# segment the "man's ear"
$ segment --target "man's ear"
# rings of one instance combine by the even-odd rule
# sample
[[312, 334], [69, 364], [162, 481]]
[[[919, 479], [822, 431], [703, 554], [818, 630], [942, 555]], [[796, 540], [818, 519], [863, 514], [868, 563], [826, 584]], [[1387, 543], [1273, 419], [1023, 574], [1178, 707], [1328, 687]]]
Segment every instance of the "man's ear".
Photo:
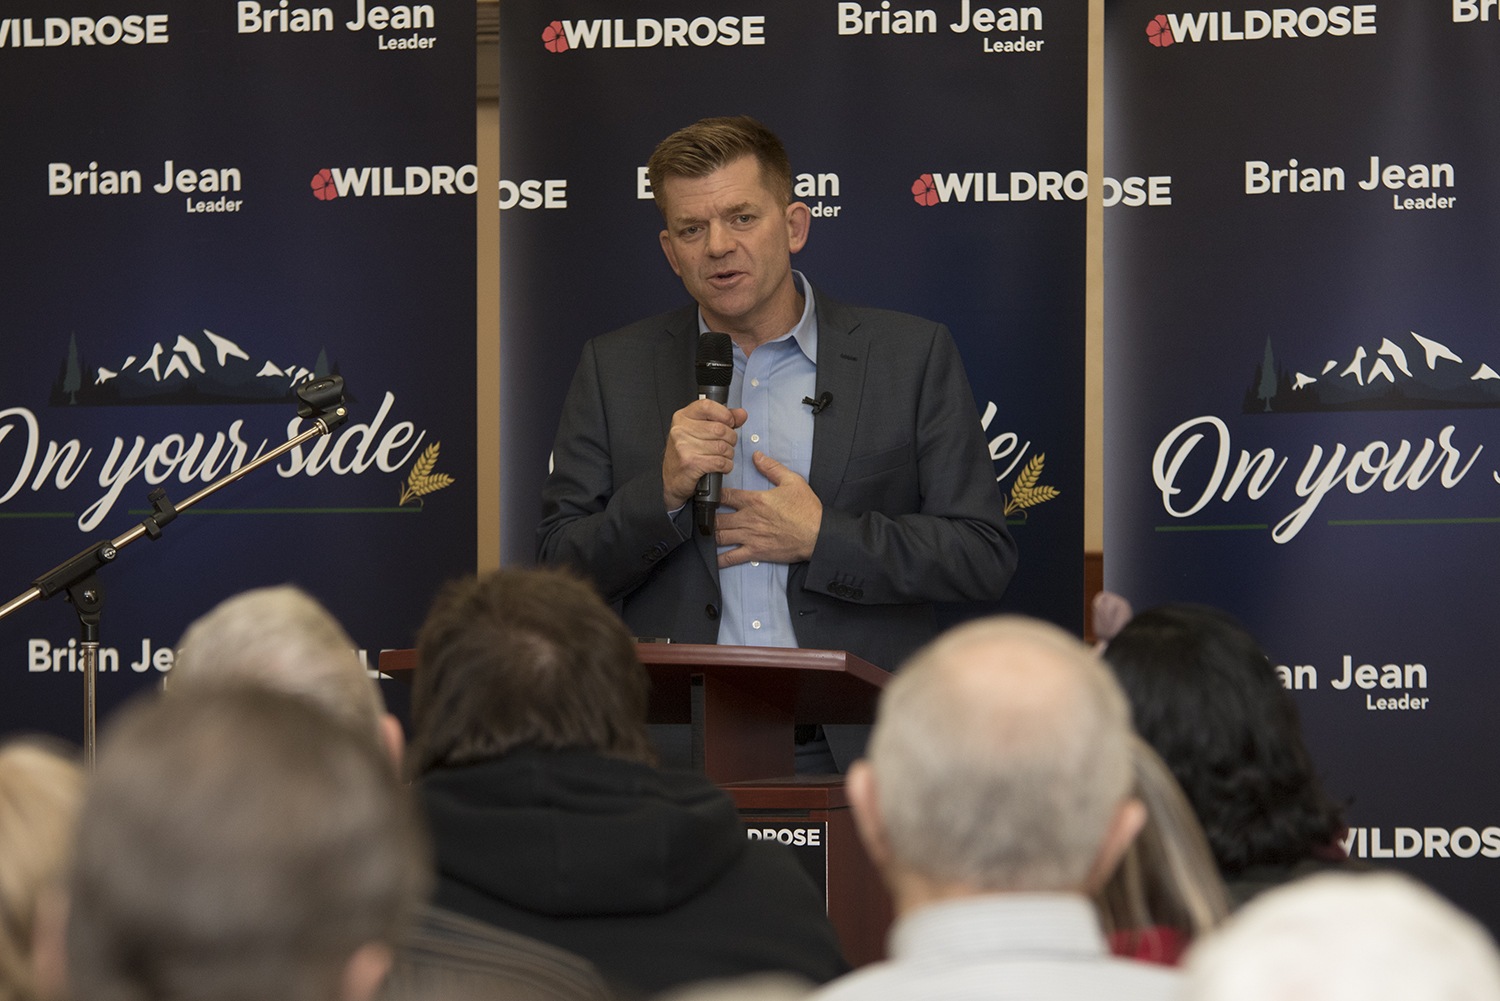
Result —
[[879, 811], [878, 790], [874, 771], [867, 759], [859, 759], [851, 765], [846, 776], [845, 785], [857, 831], [868, 854], [878, 868], [884, 870], [889, 858], [889, 849]]
[[368, 942], [357, 949], [346, 962], [341, 979], [340, 1001], [369, 1001], [376, 997], [393, 963], [393, 955], [390, 947], [382, 943]]
[[1084, 890], [1092, 895], [1098, 893], [1108, 881], [1118, 866], [1125, 853], [1143, 828], [1148, 816], [1147, 808], [1140, 800], [1132, 797], [1125, 800], [1117, 807], [1087, 878]]
[[400, 722], [393, 714], [387, 713], [380, 718], [380, 736], [382, 744], [391, 760], [395, 772], [398, 776], [402, 774], [405, 749], [405, 735]]
[[660, 243], [664, 254], [669, 264], [677, 275], [681, 276], [682, 272], [678, 262], [674, 247], [668, 230], [664, 229], [659, 234]]
[[786, 223], [788, 228], [789, 250], [794, 254], [802, 250], [807, 241], [810, 227], [811, 213], [807, 205], [800, 201], [790, 203], [786, 211]]
[[34, 981], [39, 998], [56, 999], [68, 997], [66, 943], [69, 904], [67, 893], [59, 886], [44, 888], [38, 898], [33, 923], [31, 950], [31, 962]]

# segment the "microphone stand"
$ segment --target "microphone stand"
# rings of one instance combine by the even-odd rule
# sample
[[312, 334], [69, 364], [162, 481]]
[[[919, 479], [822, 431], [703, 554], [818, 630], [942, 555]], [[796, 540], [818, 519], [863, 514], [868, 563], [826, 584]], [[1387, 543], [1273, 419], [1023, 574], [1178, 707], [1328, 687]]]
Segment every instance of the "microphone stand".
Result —
[[0, 607], [0, 620], [36, 600], [45, 600], [62, 591], [74, 606], [80, 625], [80, 639], [84, 676], [84, 761], [86, 769], [93, 770], [96, 746], [96, 699], [100, 625], [104, 592], [96, 577], [100, 569], [116, 560], [120, 550], [144, 536], [154, 540], [160, 538], [164, 527], [184, 511], [249, 473], [273, 461], [295, 447], [332, 432], [346, 422], [349, 414], [344, 403], [344, 383], [340, 376], [329, 376], [303, 385], [296, 390], [299, 400], [298, 417], [314, 419], [314, 425], [271, 451], [217, 480], [176, 506], [167, 498], [165, 489], [157, 488], [148, 495], [154, 512], [143, 521], [115, 538], [99, 541], [35, 579], [32, 587]]

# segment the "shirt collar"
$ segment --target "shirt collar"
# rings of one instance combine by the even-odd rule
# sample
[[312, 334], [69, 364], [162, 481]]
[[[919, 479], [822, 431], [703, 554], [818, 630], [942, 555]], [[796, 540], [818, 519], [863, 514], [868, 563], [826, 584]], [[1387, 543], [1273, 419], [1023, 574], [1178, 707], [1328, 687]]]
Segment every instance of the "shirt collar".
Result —
[[[788, 333], [767, 343], [778, 343], [790, 339], [795, 342], [806, 358], [815, 365], [817, 361], [818, 327], [814, 294], [810, 284], [799, 270], [791, 271], [798, 292], [804, 296], [804, 308], [798, 321]], [[700, 334], [710, 329], [705, 320], [700, 306], [698, 313], [698, 325]], [[736, 348], [737, 356], [740, 351]]]
[[804, 309], [797, 323], [787, 335], [794, 340], [810, 362], [817, 364], [818, 328], [814, 294], [810, 284], [800, 272], [793, 269], [792, 273], [795, 284], [804, 297]]

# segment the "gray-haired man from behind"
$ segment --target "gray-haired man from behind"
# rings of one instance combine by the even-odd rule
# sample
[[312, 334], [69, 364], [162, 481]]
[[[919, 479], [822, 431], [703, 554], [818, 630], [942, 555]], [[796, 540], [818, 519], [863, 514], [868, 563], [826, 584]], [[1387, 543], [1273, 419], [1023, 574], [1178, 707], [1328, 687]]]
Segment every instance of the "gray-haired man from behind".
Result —
[[867, 758], [848, 774], [849, 794], [861, 834], [892, 892], [898, 919], [890, 938], [890, 959], [847, 976], [814, 995], [819, 1001], [1008, 999], [1162, 999], [1176, 997], [1178, 978], [1172, 971], [1110, 956], [1089, 894], [1105, 881], [1144, 820], [1144, 807], [1131, 797], [1130, 722], [1125, 698], [1110, 673], [1081, 642], [1054, 626], [1013, 616], [978, 620], [946, 633], [914, 655], [883, 694]]
[[403, 931], [431, 883], [424, 834], [405, 792], [373, 742], [304, 700], [243, 683], [194, 689], [171, 697], [141, 699], [115, 717], [101, 742], [98, 768], [86, 797], [71, 880], [66, 950], [71, 996], [92, 1001], [368, 1001], [375, 996]]

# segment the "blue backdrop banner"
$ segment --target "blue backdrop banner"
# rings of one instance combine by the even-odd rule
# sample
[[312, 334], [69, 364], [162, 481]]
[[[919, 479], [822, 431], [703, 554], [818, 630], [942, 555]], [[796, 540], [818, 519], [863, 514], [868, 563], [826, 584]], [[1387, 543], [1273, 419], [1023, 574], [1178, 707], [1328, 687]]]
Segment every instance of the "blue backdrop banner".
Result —
[[[250, 586], [295, 581], [326, 602], [366, 651], [408, 646], [436, 584], [475, 565], [472, 371], [475, 322], [474, 2], [466, 0], [380, 7], [360, 0], [308, 7], [215, 0], [162, 0], [147, 6], [83, 0], [64, 5], [9, 2], [0, 21], [0, 214], [0, 299], [6, 363], [0, 371], [0, 560], [6, 599], [91, 541], [118, 536], [151, 512], [145, 496], [159, 486], [177, 502], [301, 431], [293, 390], [319, 374], [341, 374], [349, 386], [350, 424], [219, 492], [169, 526], [161, 540], [133, 545], [104, 571], [102, 708], [160, 679], [183, 626], [219, 599]], [[75, 618], [60, 599], [25, 607], [0, 623], [0, 730], [47, 730], [77, 740], [83, 727]]]
[[1349, 800], [1350, 855], [1409, 870], [1500, 927], [1500, 794], [1485, 773], [1485, 718], [1500, 689], [1489, 669], [1500, 633], [1490, 602], [1500, 576], [1492, 555], [1500, 535], [1500, 354], [1492, 327], [1499, 306], [1500, 110], [1487, 96], [1500, 84], [1500, 40], [1492, 12], [1467, 3], [1317, 5], [1293, 9], [1178, 7], [1110, 0], [1106, 30], [1106, 173], [1140, 179], [1135, 200], [1119, 189], [1106, 214], [1106, 583], [1142, 608], [1168, 599], [1207, 602], [1235, 612], [1263, 642], [1300, 706], [1312, 749], [1332, 794]]
[[791, 156], [797, 195], [813, 212], [810, 242], [793, 263], [833, 298], [919, 314], [949, 325], [964, 358], [1020, 550], [1020, 567], [1005, 604], [1078, 628], [1082, 601], [1082, 547], [1086, 8], [1075, 1], [990, 9], [957, 0], [919, 9], [860, 3], [684, 6], [675, 0], [633, 3], [627, 17], [604, 0], [508, 1], [501, 7], [502, 483], [503, 558], [532, 561], [540, 494], [562, 399], [585, 339], [688, 301], [657, 245], [661, 222], [643, 173], [649, 153], [664, 136], [706, 115], [751, 114], [780, 134]]

